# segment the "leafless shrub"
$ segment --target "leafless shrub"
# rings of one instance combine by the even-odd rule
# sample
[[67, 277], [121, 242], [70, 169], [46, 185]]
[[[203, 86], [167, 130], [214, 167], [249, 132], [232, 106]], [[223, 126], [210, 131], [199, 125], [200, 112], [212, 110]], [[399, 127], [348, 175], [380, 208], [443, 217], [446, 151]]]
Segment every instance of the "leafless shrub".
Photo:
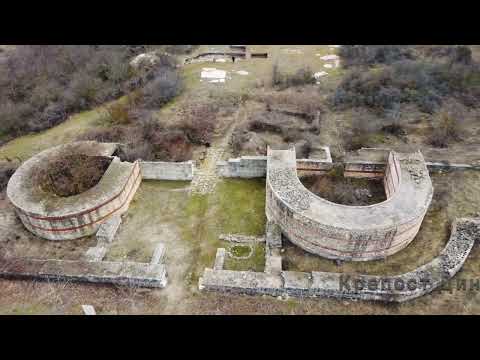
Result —
[[285, 89], [291, 87], [304, 86], [302, 85], [314, 84], [316, 80], [315, 79], [312, 71], [309, 67], [299, 68], [296, 72], [292, 74], [283, 73], [279, 70], [277, 62], [273, 65], [272, 76], [272, 85], [281, 89]]
[[352, 127], [351, 132], [345, 132], [343, 138], [344, 146], [347, 151], [354, 151], [364, 147], [368, 146], [368, 142], [371, 134], [377, 130], [377, 126], [373, 116], [367, 112], [358, 112], [355, 116], [352, 121]]
[[1, 161], [0, 164], [0, 191], [4, 191], [3, 190], [6, 186], [10, 178], [18, 167], [19, 165], [20, 164], [14, 161]]
[[111, 162], [110, 158], [98, 156], [89, 156], [77, 154], [61, 156], [50, 160], [42, 167], [37, 175], [38, 184], [46, 191], [50, 192], [62, 197], [66, 197], [79, 194], [89, 189], [98, 183]]
[[177, 95], [179, 94], [182, 89], [182, 82], [178, 72], [173, 69], [163, 67], [161, 70], [157, 71], [152, 80], [142, 89], [143, 105], [148, 108], [159, 108], [168, 102]]
[[376, 64], [390, 64], [396, 61], [415, 58], [411, 46], [407, 45], [342, 45], [339, 49], [338, 53], [342, 61], [343, 66], [347, 67], [355, 65], [368, 65], [368, 66]]
[[[153, 82], [145, 92], [147, 107], [159, 107], [176, 95], [181, 88], [175, 62], [171, 56], [160, 56], [160, 63], [149, 74], [138, 76], [130, 71], [129, 64], [136, 47], [127, 45], [22, 45], [15, 48], [0, 71], [0, 102], [2, 109], [0, 116], [0, 133], [11, 137], [30, 132], [35, 132], [49, 128], [66, 119], [69, 114], [86, 109], [130, 92], [152, 80]], [[115, 114], [120, 116], [121, 122], [126, 119], [125, 114]]]
[[211, 104], [194, 104], [180, 110], [182, 121], [179, 127], [185, 134], [192, 144], [209, 145], [213, 137], [216, 121], [216, 115], [218, 111], [218, 108]]
[[465, 107], [454, 101], [450, 101], [444, 104], [441, 109], [434, 114], [432, 126], [432, 131], [428, 142], [433, 146], [443, 148], [448, 147], [448, 144], [453, 141], [459, 141], [461, 138], [462, 123], [466, 116], [468, 116]]

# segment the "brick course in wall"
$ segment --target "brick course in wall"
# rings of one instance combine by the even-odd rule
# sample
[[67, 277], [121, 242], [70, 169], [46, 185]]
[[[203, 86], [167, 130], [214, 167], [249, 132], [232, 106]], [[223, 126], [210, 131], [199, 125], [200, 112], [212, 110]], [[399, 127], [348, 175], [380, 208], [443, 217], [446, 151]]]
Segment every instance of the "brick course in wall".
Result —
[[267, 163], [266, 214], [268, 219], [279, 225], [284, 235], [293, 243], [312, 253], [333, 259], [363, 261], [384, 258], [402, 249], [412, 241], [418, 231], [432, 198], [433, 188], [421, 153], [403, 154], [391, 152], [388, 156], [385, 181], [388, 198], [382, 203], [366, 206], [348, 206], [332, 203], [313, 194], [304, 187], [298, 179], [297, 170], [298, 163], [295, 158], [295, 150], [269, 150]]
[[14, 206], [19, 218], [27, 229], [38, 236], [51, 240], [63, 240], [74, 239], [94, 234], [102, 223], [106, 221], [112, 216], [118, 216], [126, 211], [141, 181], [140, 168], [138, 162], [132, 163], [122, 162], [115, 156], [97, 185], [90, 189], [80, 194], [64, 198], [48, 194], [32, 183], [35, 173], [39, 167], [51, 158], [69, 152], [76, 152], [88, 155], [105, 156], [111, 155], [116, 150], [116, 144], [105, 144], [93, 142], [78, 142], [52, 148], [41, 152], [24, 163], [10, 179], [7, 189], [7, 194], [10, 201]]

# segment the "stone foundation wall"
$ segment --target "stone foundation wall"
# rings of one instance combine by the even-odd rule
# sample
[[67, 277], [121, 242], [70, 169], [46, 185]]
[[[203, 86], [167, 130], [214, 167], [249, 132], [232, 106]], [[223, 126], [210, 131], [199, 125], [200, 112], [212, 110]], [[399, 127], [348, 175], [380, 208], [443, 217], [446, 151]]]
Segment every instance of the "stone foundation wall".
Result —
[[450, 279], [461, 269], [475, 242], [480, 240], [480, 219], [459, 219], [453, 224], [450, 238], [446, 246], [439, 255], [430, 262], [410, 272], [395, 276], [372, 276], [368, 275], [314, 272], [309, 273], [301, 272], [282, 271], [278, 274], [272, 273], [249, 272], [206, 269], [199, 281], [199, 289], [207, 291], [218, 291], [254, 295], [265, 295], [276, 296], [287, 295], [295, 297], [329, 297], [343, 299], [352, 299], [382, 301], [387, 302], [404, 302], [427, 294], [434, 290]]
[[232, 159], [227, 160], [229, 161], [221, 161], [217, 162], [217, 172], [220, 176], [225, 177], [253, 178], [264, 177], [266, 176], [267, 160], [267, 156], [241, 156], [243, 157]]
[[149, 162], [141, 161], [140, 166], [143, 179], [150, 180], [167, 180], [190, 181], [193, 179], [194, 169], [194, 161], [180, 162]]
[[[267, 156], [242, 156], [242, 157], [217, 162], [217, 173], [223, 177], [255, 178], [262, 177], [266, 177], [267, 165]], [[329, 171], [332, 167], [332, 161], [329, 148], [327, 147], [321, 147], [324, 151], [324, 158], [320, 159], [297, 159], [297, 171], [299, 176], [312, 175], [319, 175]]]
[[158, 288], [162, 288], [166, 286], [167, 282], [167, 276], [165, 264], [156, 264], [129, 262], [82, 261], [64, 260], [44, 260], [38, 259], [20, 258], [18, 259], [0, 259], [0, 277], [17, 279], [55, 281], [63, 281], [97, 283]]

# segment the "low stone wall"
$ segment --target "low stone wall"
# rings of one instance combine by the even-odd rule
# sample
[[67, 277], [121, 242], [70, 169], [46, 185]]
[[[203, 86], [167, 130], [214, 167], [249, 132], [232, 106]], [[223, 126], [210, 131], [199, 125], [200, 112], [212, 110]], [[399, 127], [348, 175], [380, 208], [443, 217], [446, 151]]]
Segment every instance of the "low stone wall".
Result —
[[266, 176], [267, 160], [267, 156], [241, 156], [243, 157], [232, 159], [227, 160], [229, 161], [221, 161], [217, 162], [217, 172], [220, 176], [225, 177], [233, 178], [237, 177], [242, 178], [253, 178], [264, 177]]
[[119, 228], [122, 221], [120, 215], [114, 215], [108, 219], [108, 220], [101, 224], [96, 234], [97, 242], [109, 243], [113, 242], [113, 240]]
[[140, 166], [143, 179], [150, 180], [167, 180], [190, 181], [193, 179], [194, 169], [194, 161], [180, 162], [151, 162], [141, 161]]
[[164, 264], [154, 264], [130, 262], [81, 261], [65, 260], [56, 260], [50, 259], [46, 260], [23, 258], [16, 259], [0, 259], [0, 277], [5, 278], [54, 281], [63, 281], [97, 283], [155, 288], [162, 288], [166, 286], [167, 282], [167, 276], [166, 269]]
[[365, 275], [318, 272], [311, 273], [282, 271], [278, 274], [272, 273], [249, 272], [206, 269], [199, 281], [199, 289], [207, 291], [219, 291], [255, 295], [265, 295], [278, 296], [285, 295], [297, 297], [329, 297], [343, 299], [354, 299], [390, 302], [404, 302], [424, 295], [432, 291], [451, 278], [461, 269], [475, 242], [480, 240], [480, 219], [459, 219], [453, 224], [450, 238], [446, 246], [438, 257], [413, 271], [395, 276], [373, 276]]
[[[243, 157], [230, 159], [227, 161], [217, 161], [217, 172], [221, 177], [237, 178], [251, 178], [266, 177], [267, 165], [267, 156], [241, 156]], [[299, 176], [312, 175], [318, 175], [329, 171], [332, 167], [332, 160], [329, 148], [327, 147], [319, 147], [324, 150], [324, 157], [320, 159], [297, 159], [297, 171]]]
[[329, 161], [312, 159], [297, 159], [297, 174], [300, 178], [301, 176], [316, 175], [321, 175], [327, 172], [332, 169], [333, 165], [331, 158]]
[[[371, 178], [383, 178], [387, 165], [389, 149], [375, 148], [362, 148], [355, 152], [348, 154], [344, 162], [344, 176], [348, 177]], [[456, 170], [480, 170], [480, 165], [453, 163], [446, 161], [426, 161], [425, 164], [430, 172]]]

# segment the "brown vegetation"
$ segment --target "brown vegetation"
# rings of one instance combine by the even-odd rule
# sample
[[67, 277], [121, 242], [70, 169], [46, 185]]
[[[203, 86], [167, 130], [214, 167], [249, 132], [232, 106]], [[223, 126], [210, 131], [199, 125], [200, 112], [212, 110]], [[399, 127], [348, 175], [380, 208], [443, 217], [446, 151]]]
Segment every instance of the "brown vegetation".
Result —
[[43, 190], [54, 194], [61, 197], [66, 197], [80, 194], [96, 185], [98, 183], [110, 164], [111, 159], [107, 157], [95, 156], [90, 156], [79, 154], [61, 156], [50, 160], [45, 166], [37, 175], [37, 181], [39, 185]]

